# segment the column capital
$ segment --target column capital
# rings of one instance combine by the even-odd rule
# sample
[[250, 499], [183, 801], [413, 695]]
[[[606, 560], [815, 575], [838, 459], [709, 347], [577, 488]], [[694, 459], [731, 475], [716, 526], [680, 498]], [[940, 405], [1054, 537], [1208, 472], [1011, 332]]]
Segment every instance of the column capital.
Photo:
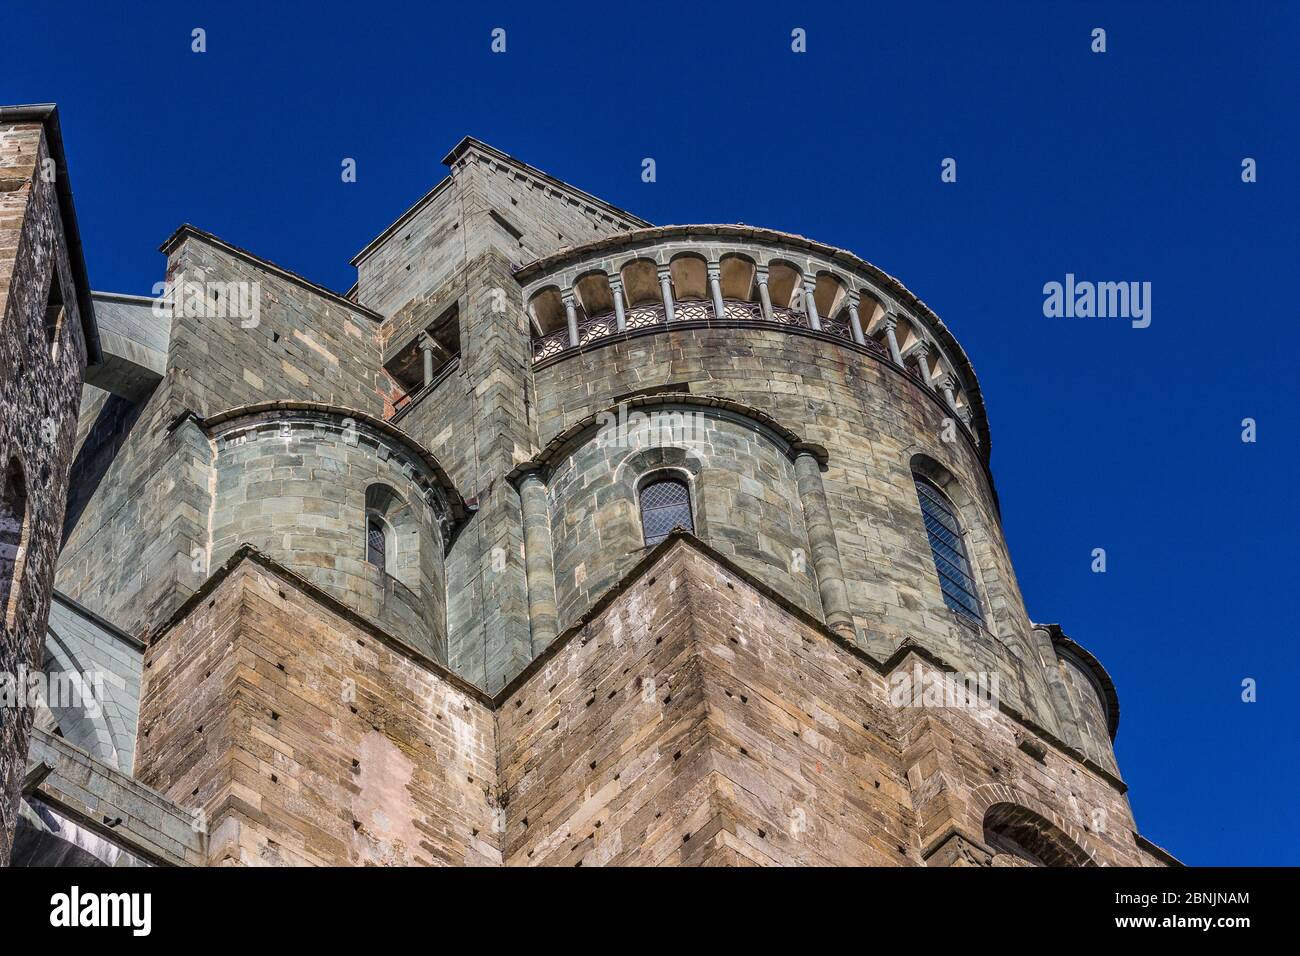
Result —
[[657, 273], [658, 277], [661, 281], [664, 279], [671, 279], [671, 266], [666, 264], [657, 265]]
[[616, 291], [621, 291], [623, 285], [621, 275], [617, 273], [607, 276], [608, 281], [611, 288]]
[[760, 284], [767, 284], [769, 276], [769, 270], [767, 266], [756, 266], [755, 271], [755, 279]]
[[575, 305], [575, 297], [573, 289], [561, 290], [561, 295], [562, 303], [567, 307]]
[[432, 350], [435, 346], [435, 341], [432, 335], [427, 330], [419, 333], [417, 337], [417, 347], [422, 350]]
[[525, 485], [529, 485], [535, 483], [545, 484], [541, 465], [533, 465], [523, 470], [519, 471], [515, 480], [516, 486], [522, 489]]
[[955, 375], [951, 373], [945, 373], [940, 380], [940, 388], [956, 392], [959, 383]]
[[720, 263], [716, 262], [708, 262], [706, 265], [706, 271], [707, 277], [711, 280], [720, 279]]

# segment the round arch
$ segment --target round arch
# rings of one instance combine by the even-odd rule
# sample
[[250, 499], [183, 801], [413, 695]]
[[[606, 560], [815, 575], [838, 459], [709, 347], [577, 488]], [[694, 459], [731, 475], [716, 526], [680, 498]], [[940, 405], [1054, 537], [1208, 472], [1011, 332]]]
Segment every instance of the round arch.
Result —
[[983, 840], [996, 857], [1005, 854], [1037, 866], [1056, 867], [1097, 867], [1091, 855], [1063, 828], [1041, 813], [1017, 802], [1002, 801], [991, 804], [985, 811], [983, 818]]

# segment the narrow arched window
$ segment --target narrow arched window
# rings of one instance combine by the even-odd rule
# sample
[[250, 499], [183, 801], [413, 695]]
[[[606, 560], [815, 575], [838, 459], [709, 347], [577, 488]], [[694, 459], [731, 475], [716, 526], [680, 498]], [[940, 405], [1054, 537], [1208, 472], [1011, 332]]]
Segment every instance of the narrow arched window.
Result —
[[918, 479], [916, 485], [923, 517], [945, 604], [954, 611], [982, 623], [982, 614], [960, 526], [953, 506], [939, 491], [926, 482]]
[[655, 478], [641, 489], [640, 506], [645, 545], [650, 546], [663, 541], [674, 528], [679, 527], [694, 532], [690, 500], [689, 489], [684, 481], [670, 478]]
[[14, 625], [14, 616], [20, 595], [27, 542], [27, 490], [22, 465], [15, 456], [0, 478], [0, 623], [7, 627]]
[[388, 550], [387, 529], [382, 519], [373, 514], [367, 516], [367, 545], [366, 558], [368, 562], [382, 570], [386, 570], [387, 566], [386, 562]]

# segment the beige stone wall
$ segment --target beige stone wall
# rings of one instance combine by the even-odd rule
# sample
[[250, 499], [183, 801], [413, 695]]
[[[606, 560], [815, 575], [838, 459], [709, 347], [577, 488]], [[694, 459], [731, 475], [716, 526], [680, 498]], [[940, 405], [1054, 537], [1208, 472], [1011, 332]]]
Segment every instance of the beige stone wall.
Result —
[[919, 658], [905, 654], [886, 671], [879, 670], [816, 624], [686, 544], [680, 542], [503, 701], [499, 714], [502, 783], [508, 802], [504, 856], [508, 864], [598, 864], [925, 865], [955, 831], [981, 843], [985, 810], [1008, 801], [1037, 812], [1072, 837], [1099, 864], [1155, 863], [1139, 848], [1123, 789], [1047, 743], [1041, 761], [1018, 747], [1021, 740], [1039, 738], [998, 710], [900, 706], [890, 698], [894, 671], [916, 667]]
[[210, 826], [210, 865], [498, 865], [494, 720], [483, 701], [383, 640], [313, 592], [246, 560], [155, 642], [147, 654], [137, 769], [140, 779], [182, 805], [202, 809]]
[[621, 864], [898, 865], [918, 862], [910, 831], [912, 814], [898, 753], [891, 740], [893, 715], [884, 708], [883, 680], [734, 575], [680, 543], [504, 701], [499, 714], [503, 786], [509, 798], [504, 856], [509, 864]]
[[985, 814], [1008, 803], [1054, 832], [1092, 863], [1145, 865], [1165, 862], [1139, 845], [1122, 787], [998, 707], [955, 707], [895, 695], [898, 674], [939, 674], [934, 660], [912, 651], [880, 664], [757, 581], [686, 538], [660, 546], [602, 605], [494, 700], [487, 700], [430, 662], [403, 652], [293, 575], [253, 556], [224, 571], [157, 640], [147, 656], [139, 767], [141, 780], [184, 806], [201, 807], [210, 826], [210, 864], [349, 865], [953, 865], [1017, 861], [985, 841]]

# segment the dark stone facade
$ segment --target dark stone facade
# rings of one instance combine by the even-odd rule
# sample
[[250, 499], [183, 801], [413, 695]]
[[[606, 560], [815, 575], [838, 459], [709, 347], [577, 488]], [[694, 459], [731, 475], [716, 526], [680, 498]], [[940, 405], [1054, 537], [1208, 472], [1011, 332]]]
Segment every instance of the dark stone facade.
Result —
[[[0, 117], [0, 536], [0, 614], [3, 618], [3, 636], [0, 640], [0, 671], [25, 697], [24, 674], [40, 674], [77, 425], [78, 402], [88, 355], [83, 309], [88, 290], [75, 254], [69, 251], [69, 223], [75, 223], [58, 138], [57, 117], [21, 111]], [[7, 861], [25, 774], [28, 737], [36, 709], [25, 699], [0, 707], [0, 866]]]

